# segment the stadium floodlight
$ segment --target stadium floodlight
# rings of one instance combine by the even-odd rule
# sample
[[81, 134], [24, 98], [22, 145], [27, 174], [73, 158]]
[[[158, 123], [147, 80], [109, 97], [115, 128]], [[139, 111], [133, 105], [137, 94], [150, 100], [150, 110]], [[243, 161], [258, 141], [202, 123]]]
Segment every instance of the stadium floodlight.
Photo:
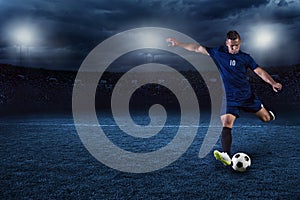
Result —
[[18, 45], [22, 45], [27, 46], [32, 45], [34, 34], [32, 30], [28, 27], [20, 27], [15, 30], [14, 35], [15, 41], [16, 41]]
[[36, 37], [35, 30], [34, 32], [34, 27], [31, 26], [26, 24], [15, 24], [11, 30], [11, 34], [13, 42], [19, 47], [19, 57], [20, 65], [22, 65], [22, 47], [26, 49], [27, 49], [27, 58], [29, 55], [29, 46], [31, 46], [34, 44], [34, 40]]
[[259, 50], [261, 49], [264, 50], [268, 49], [273, 48], [277, 45], [279, 41], [278, 39], [278, 35], [280, 31], [280, 27], [276, 26], [278, 25], [264, 24], [258, 24], [252, 28], [252, 34], [251, 32], [252, 40], [252, 45]]
[[19, 30], [18, 35], [17, 33], [16, 38], [19, 44], [24, 45], [28, 45], [30, 44], [32, 40], [31, 33], [29, 30], [23, 29], [24, 30]]

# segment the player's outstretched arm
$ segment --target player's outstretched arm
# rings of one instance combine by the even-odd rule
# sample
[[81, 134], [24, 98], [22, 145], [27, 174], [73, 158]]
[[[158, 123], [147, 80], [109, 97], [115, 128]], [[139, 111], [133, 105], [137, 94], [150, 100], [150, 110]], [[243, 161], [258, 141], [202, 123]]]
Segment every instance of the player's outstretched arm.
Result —
[[282, 89], [282, 85], [281, 84], [274, 81], [273, 79], [266, 71], [259, 67], [257, 67], [254, 71], [257, 75], [261, 77], [264, 81], [270, 84], [275, 92], [277, 92]]
[[168, 38], [165, 40], [171, 44], [168, 45], [174, 47], [178, 46], [183, 48], [189, 51], [191, 51], [204, 54], [205, 55], [209, 55], [209, 54], [206, 49], [206, 48], [198, 44], [184, 43], [183, 43], [179, 41], [174, 38]]

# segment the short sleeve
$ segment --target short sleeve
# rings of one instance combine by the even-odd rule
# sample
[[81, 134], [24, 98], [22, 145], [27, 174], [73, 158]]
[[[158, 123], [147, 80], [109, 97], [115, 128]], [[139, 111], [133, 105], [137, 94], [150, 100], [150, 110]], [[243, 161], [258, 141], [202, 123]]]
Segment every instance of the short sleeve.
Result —
[[215, 56], [217, 49], [218, 48], [206, 47], [205, 47], [210, 56], [213, 57]]
[[250, 55], [248, 57], [248, 61], [249, 67], [251, 70], [255, 70], [258, 66], [258, 65]]

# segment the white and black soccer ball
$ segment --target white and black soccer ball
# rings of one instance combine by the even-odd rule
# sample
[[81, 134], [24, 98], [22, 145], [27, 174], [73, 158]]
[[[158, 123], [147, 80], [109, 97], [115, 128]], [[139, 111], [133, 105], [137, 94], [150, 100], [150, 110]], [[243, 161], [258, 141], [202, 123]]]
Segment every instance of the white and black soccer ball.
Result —
[[232, 158], [232, 168], [236, 171], [242, 172], [246, 171], [249, 166], [250, 168], [251, 163], [251, 159], [250, 158], [247, 154], [243, 153], [236, 153]]

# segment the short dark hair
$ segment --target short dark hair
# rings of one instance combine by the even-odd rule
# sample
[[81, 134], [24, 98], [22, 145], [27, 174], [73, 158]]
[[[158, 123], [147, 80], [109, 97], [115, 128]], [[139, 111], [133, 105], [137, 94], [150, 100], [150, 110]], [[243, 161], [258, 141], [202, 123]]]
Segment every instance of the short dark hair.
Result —
[[240, 36], [238, 32], [234, 30], [232, 30], [228, 32], [226, 38], [227, 39], [234, 40], [238, 39], [241, 40]]

